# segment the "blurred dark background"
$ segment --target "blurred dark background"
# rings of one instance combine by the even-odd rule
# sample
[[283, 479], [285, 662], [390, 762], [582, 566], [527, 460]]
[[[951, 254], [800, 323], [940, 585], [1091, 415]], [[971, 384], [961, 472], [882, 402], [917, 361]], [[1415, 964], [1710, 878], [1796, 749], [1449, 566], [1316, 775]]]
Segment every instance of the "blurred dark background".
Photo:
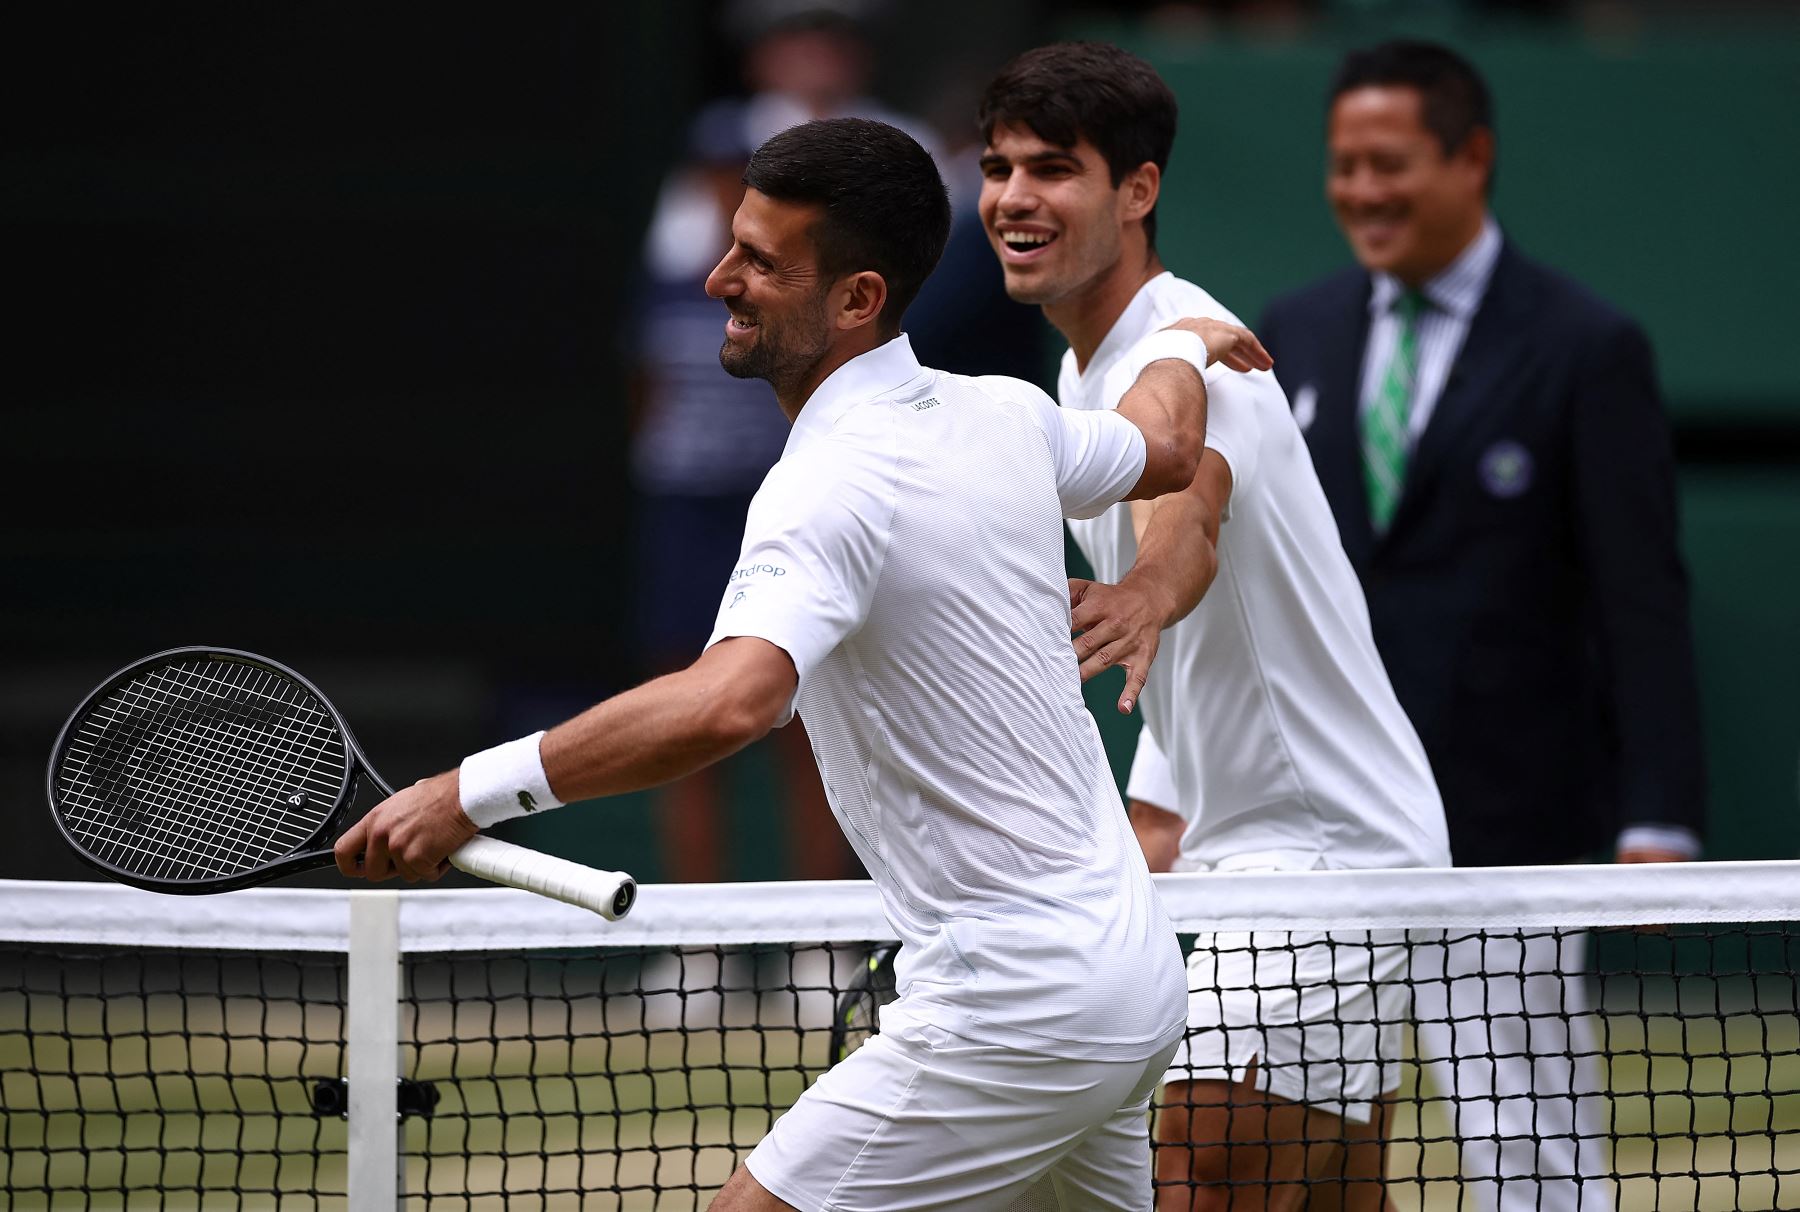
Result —
[[[741, 91], [727, 3], [671, 2], [411, 11], [360, 7], [180, 6], [44, 9], [6, 21], [0, 76], [12, 132], [0, 150], [0, 206], [8, 290], [0, 543], [0, 878], [85, 878], [56, 840], [43, 803], [43, 765], [57, 728], [84, 693], [109, 671], [158, 648], [201, 643], [258, 650], [297, 667], [338, 702], [382, 773], [399, 783], [453, 764], [463, 753], [547, 724], [644, 675], [626, 626], [634, 574], [625, 433], [628, 311], [652, 204], [701, 105]], [[1270, 295], [1347, 260], [1321, 198], [1322, 90], [1343, 48], [1403, 29], [1450, 39], [1488, 71], [1499, 101], [1499, 219], [1539, 256], [1586, 280], [1649, 325], [1676, 425], [1712, 775], [1711, 857], [1793, 857], [1800, 840], [1800, 364], [1791, 356], [1800, 247], [1791, 225], [1800, 176], [1800, 27], [1790, 4], [1231, 3], [1102, 7], [1018, 0], [978, 5], [922, 0], [871, 9], [877, 97], [946, 128], [1010, 53], [1061, 35], [1109, 36], [1154, 59], [1183, 98], [1183, 124], [1163, 213], [1165, 259], [1250, 317]], [[647, 801], [622, 801], [511, 827], [510, 836], [660, 877]], [[781, 876], [781, 799], [754, 754], [732, 773], [732, 878]], [[1101, 711], [1115, 745], [1130, 734]]]

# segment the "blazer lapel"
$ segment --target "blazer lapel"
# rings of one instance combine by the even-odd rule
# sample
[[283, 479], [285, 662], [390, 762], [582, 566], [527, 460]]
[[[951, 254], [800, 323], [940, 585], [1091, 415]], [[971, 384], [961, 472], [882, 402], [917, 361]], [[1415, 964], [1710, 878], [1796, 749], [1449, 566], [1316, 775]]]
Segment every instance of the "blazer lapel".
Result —
[[1479, 417], [1495, 383], [1501, 381], [1518, 357], [1517, 348], [1527, 340], [1530, 308], [1527, 289], [1510, 244], [1503, 244], [1494, 272], [1440, 396], [1409, 459], [1402, 494], [1384, 542], [1407, 524], [1410, 515], [1417, 512], [1462, 434]]
[[1363, 478], [1359, 423], [1359, 383], [1369, 324], [1368, 307], [1370, 280], [1364, 275], [1352, 301], [1356, 323], [1349, 325], [1323, 323], [1316, 329], [1319, 379], [1311, 385], [1318, 393], [1315, 417], [1307, 438], [1316, 455], [1315, 462], [1321, 484], [1337, 516], [1341, 540], [1354, 566], [1363, 567], [1372, 551], [1374, 537]]

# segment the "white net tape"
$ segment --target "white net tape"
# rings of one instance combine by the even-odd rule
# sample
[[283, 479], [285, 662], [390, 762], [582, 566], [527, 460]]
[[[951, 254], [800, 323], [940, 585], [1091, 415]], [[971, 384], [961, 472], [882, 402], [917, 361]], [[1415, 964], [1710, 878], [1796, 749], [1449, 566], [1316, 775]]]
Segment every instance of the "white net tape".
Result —
[[[1158, 875], [1157, 886], [1178, 930], [1323, 930], [1423, 928], [1593, 927], [1800, 920], [1800, 860], [1621, 866]], [[527, 893], [503, 889], [406, 889], [400, 913], [401, 950], [414, 953], [591, 947], [692, 946], [885, 939], [891, 935], [872, 884], [862, 881], [645, 885], [631, 916], [617, 922]], [[239, 950], [345, 951], [351, 890], [305, 890], [269, 887], [204, 897], [174, 897], [116, 885], [0, 880], [0, 941]]]

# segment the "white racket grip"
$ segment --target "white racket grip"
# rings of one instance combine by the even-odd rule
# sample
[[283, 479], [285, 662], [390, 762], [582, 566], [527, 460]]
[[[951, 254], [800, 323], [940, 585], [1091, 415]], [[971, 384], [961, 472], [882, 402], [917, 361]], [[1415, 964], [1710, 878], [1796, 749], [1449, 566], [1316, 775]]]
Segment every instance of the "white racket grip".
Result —
[[604, 871], [493, 838], [477, 835], [449, 856], [450, 863], [461, 871], [500, 884], [524, 890], [590, 910], [611, 921], [626, 916], [635, 900], [638, 885], [630, 875], [620, 872]]

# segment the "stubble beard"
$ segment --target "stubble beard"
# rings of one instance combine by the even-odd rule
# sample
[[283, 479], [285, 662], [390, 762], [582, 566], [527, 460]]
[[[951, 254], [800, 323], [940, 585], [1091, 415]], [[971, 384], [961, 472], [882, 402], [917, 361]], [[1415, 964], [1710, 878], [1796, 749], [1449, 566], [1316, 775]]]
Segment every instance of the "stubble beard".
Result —
[[[1090, 248], [1076, 250], [1076, 255], [1040, 268], [1033, 275], [1016, 277], [1009, 272], [1004, 276], [1005, 288], [1010, 299], [1018, 303], [1041, 307], [1051, 307], [1066, 302], [1079, 295], [1093, 283], [1105, 265], [1110, 263], [1107, 253], [1116, 261], [1118, 249]], [[1073, 239], [1072, 235], [1066, 235], [1062, 239]]]
[[1056, 283], [1043, 278], [1032, 281], [1016, 282], [1008, 276], [1005, 283], [1006, 292], [1011, 300], [1024, 305], [1041, 306], [1057, 302], [1065, 294]]
[[747, 349], [727, 339], [722, 345], [719, 356], [721, 365], [728, 374], [741, 379], [760, 379], [770, 383], [778, 395], [784, 395], [806, 379], [824, 355], [829, 343], [825, 312], [825, 298], [822, 293], [806, 313], [780, 329], [767, 326], [764, 320], [758, 319], [757, 338]]

